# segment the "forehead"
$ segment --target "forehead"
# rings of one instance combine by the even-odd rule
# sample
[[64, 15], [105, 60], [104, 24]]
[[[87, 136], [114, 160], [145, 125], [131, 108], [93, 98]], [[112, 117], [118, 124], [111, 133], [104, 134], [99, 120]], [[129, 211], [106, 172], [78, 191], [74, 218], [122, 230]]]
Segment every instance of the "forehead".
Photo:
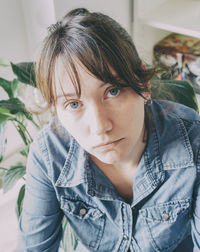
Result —
[[93, 83], [98, 81], [96, 77], [89, 72], [80, 62], [76, 61], [73, 62], [73, 67], [69, 64], [60, 59], [56, 61], [55, 70], [55, 95], [56, 97], [66, 93], [80, 93], [80, 92], [88, 82], [93, 82]]

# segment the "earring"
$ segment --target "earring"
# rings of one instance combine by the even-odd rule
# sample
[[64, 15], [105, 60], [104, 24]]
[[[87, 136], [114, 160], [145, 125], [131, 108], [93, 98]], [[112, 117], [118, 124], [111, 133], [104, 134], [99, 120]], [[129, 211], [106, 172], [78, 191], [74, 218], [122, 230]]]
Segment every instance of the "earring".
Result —
[[151, 98], [147, 100], [145, 100], [144, 104], [148, 106], [152, 105], [152, 99]]

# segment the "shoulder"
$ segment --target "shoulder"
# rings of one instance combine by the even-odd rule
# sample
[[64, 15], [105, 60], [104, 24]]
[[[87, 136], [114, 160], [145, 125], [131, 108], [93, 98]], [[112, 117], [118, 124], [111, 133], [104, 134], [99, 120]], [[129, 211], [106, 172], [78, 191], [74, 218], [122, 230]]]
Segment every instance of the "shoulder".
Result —
[[152, 108], [153, 112], [154, 113], [159, 116], [164, 115], [166, 118], [171, 116], [179, 118], [184, 121], [187, 121], [188, 123], [192, 123], [196, 122], [197, 124], [200, 123], [200, 117], [198, 113], [193, 109], [186, 106], [182, 104], [173, 102], [172, 101], [158, 100], [153, 100], [152, 104]]
[[187, 134], [191, 134], [192, 132], [191, 130], [195, 131], [196, 137], [200, 137], [200, 115], [193, 109], [181, 104], [169, 101], [159, 100], [153, 100], [152, 103], [151, 110], [153, 118], [153, 120], [159, 132], [163, 131], [163, 129], [167, 129], [168, 130], [164, 133], [169, 132], [174, 132], [175, 135], [178, 129], [183, 132], [181, 133]]
[[175, 164], [175, 162], [180, 164], [184, 162], [190, 164], [193, 162], [198, 166], [200, 159], [200, 118], [199, 114], [192, 109], [181, 104], [176, 103], [168, 101], [152, 100], [151, 110], [153, 119], [153, 123], [155, 127], [158, 139], [159, 144], [159, 148], [162, 156], [165, 157], [166, 163], [169, 163], [170, 158]]

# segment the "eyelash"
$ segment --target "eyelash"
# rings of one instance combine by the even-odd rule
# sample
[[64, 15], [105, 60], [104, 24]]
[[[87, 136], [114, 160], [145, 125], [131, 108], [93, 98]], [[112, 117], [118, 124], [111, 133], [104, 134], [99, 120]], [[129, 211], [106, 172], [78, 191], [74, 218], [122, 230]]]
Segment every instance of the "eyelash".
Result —
[[[114, 90], [118, 90], [117, 96], [116, 94], [114, 97], [116, 97], [120, 94], [121, 90], [120, 88], [115, 87], [113, 88], [112, 86], [112, 88], [108, 90], [107, 95], [110, 91]], [[114, 96], [112, 96], [112, 97], [113, 97]]]
[[65, 108], [63, 109], [67, 109], [70, 108], [68, 109], [72, 111], [75, 110], [77, 109], [73, 109], [70, 105], [74, 103], [75, 103], [79, 104], [77, 105], [80, 106], [80, 102], [78, 101], [71, 101], [73, 102], [64, 103], [63, 107]]
[[[106, 95], [109, 95], [107, 94], [113, 90], [117, 90], [118, 91], [117, 95], [115, 95], [108, 98], [117, 97], [121, 92], [122, 88], [113, 87], [109, 89], [106, 93]], [[81, 106], [80, 101], [75, 101], [77, 100], [69, 102], [68, 103], [64, 103], [63, 108], [64, 106], [64, 110], [65, 109], [69, 107], [70, 107], [71, 104], [76, 103], [77, 103], [79, 108], [80, 104]], [[77, 110], [77, 108], [73, 109], [72, 107], [70, 108], [68, 108], [72, 111], [75, 110], [73, 111]]]

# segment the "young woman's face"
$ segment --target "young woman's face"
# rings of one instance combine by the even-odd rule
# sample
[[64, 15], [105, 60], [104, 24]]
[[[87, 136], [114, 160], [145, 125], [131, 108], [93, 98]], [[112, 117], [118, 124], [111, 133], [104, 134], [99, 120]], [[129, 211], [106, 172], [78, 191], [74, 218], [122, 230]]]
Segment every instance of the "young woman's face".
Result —
[[[78, 64], [77, 69], [79, 74], [81, 86], [81, 96], [79, 99], [76, 95], [75, 89], [70, 79], [60, 65], [57, 69], [56, 79], [57, 81], [56, 85], [57, 101], [56, 108], [58, 117], [62, 124], [66, 129], [87, 152], [102, 162], [109, 164], [115, 164], [119, 162], [125, 161], [130, 159], [139, 144], [143, 140], [144, 124], [144, 99], [133, 91], [131, 88], [124, 88], [120, 90], [108, 83], [104, 83], [93, 76]], [[60, 86], [60, 81], [62, 84], [62, 89]]]

